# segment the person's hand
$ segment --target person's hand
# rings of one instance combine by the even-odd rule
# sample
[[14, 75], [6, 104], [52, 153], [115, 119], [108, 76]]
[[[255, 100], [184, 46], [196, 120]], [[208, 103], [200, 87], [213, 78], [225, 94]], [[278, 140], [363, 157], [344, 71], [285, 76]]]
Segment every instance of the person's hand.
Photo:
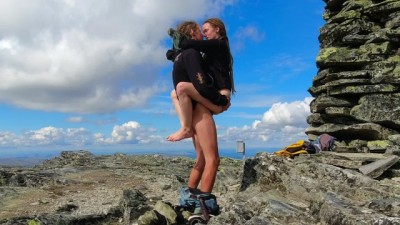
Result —
[[231, 105], [230, 100], [231, 99], [227, 97], [228, 99], [228, 104], [224, 106], [219, 106], [220, 110], [218, 111], [214, 111], [214, 114], [217, 115], [227, 110], [228, 110], [228, 109]]
[[231, 105], [229, 97], [228, 100], [229, 101], [227, 105], [226, 106], [222, 106], [222, 110], [221, 113], [227, 110], [228, 110], [228, 109]]
[[181, 51], [176, 50], [172, 49], [169, 49], [166, 53], [166, 57], [167, 59], [172, 61], [173, 62], [174, 62], [176, 58], [181, 52]]

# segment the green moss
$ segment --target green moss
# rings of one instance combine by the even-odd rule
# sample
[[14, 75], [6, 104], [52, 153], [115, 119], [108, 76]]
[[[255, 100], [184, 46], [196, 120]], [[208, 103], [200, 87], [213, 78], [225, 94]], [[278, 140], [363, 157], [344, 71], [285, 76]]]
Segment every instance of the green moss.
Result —
[[354, 0], [355, 2], [356, 3], [365, 7], [366, 6], [372, 5], [373, 4], [371, 0]]
[[395, 55], [395, 56], [390, 57], [386, 60], [389, 62], [393, 62], [400, 63], [400, 56], [399, 55]]
[[40, 221], [39, 221], [35, 219], [36, 220], [30, 220], [28, 221], [28, 225], [40, 225]]
[[385, 92], [391, 92], [396, 91], [396, 88], [392, 85], [382, 85], [381, 88], [382, 86], [382, 91]]
[[339, 48], [333, 47], [328, 47], [330, 48], [321, 49], [317, 57], [316, 61], [318, 62], [322, 62], [326, 60], [332, 56], [333, 54], [337, 53], [338, 49]]
[[360, 53], [363, 54], [387, 54], [390, 52], [391, 48], [391, 46], [389, 42], [383, 42], [385, 43], [375, 44], [377, 43], [372, 43], [360, 46]]
[[353, 10], [349, 10], [351, 11], [347, 11], [343, 13], [340, 13], [340, 17], [341, 16], [346, 19], [354, 19], [359, 18], [361, 17], [361, 13], [357, 11]]
[[384, 149], [390, 146], [390, 141], [386, 140], [377, 140], [375, 141], [369, 141], [367, 144], [368, 148], [375, 148]]
[[394, 76], [399, 77], [400, 77], [400, 65], [398, 65], [398, 67], [397, 65], [393, 71]]
[[347, 21], [349, 22], [353, 20], [361, 18], [361, 13], [357, 11], [353, 10], [349, 10], [351, 11], [343, 11], [336, 15], [332, 17], [330, 23], [341, 23], [345, 21]]

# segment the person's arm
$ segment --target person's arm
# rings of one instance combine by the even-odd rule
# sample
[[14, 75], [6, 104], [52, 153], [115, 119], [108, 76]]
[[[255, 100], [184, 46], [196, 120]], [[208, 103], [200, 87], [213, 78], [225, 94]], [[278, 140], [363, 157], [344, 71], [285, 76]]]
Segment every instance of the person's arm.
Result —
[[210, 110], [215, 114], [217, 114], [222, 113], [222, 112], [227, 110], [230, 106], [230, 99], [229, 96], [228, 98], [229, 92], [227, 96], [225, 91], [223, 95], [226, 98], [228, 102], [224, 105], [219, 105], [215, 104], [211, 101], [199, 93], [197, 89], [195, 87], [193, 83], [189, 82], [180, 82], [177, 86], [176, 92], [180, 94], [182, 93], [186, 93], [191, 99], [201, 104]]
[[166, 58], [171, 61], [174, 62], [176, 57], [182, 52], [180, 50], [170, 49], [166, 52]]
[[193, 40], [185, 39], [187, 40], [183, 40], [180, 44], [180, 47], [183, 49], [187, 49], [192, 48], [199, 51], [207, 53], [207, 52], [214, 51], [219, 48], [228, 48], [226, 40], [220, 40], [216, 39], [210, 40]]
[[183, 51], [180, 47], [182, 41], [188, 39], [188, 37], [183, 34], [180, 33], [174, 29], [170, 28], [168, 31], [168, 35], [171, 37], [172, 41], [172, 49], [169, 49], [166, 53], [166, 58], [171, 61], [174, 62], [176, 57]]

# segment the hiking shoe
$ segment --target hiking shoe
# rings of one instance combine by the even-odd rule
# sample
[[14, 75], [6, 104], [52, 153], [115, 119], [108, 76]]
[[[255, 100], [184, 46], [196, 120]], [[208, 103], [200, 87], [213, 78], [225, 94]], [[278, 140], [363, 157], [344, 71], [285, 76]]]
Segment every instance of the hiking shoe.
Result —
[[196, 198], [196, 196], [204, 194], [204, 193], [200, 191], [200, 190], [196, 188], [196, 189], [186, 187], [182, 187], [179, 191], [180, 197], [185, 199], [186, 198], [190, 198], [191, 195], [193, 197], [191, 198]]
[[202, 213], [202, 209], [199, 205], [199, 207], [195, 207], [192, 214], [195, 215], [201, 215]]
[[186, 188], [181, 188], [179, 191], [180, 197], [179, 202], [181, 207], [187, 209], [192, 212], [196, 211], [197, 212], [198, 212], [200, 208], [200, 214], [201, 212], [200, 206], [200, 202], [197, 198], [197, 195], [191, 192], [189, 188], [185, 187]]
[[181, 207], [186, 209], [190, 211], [194, 214], [202, 214], [202, 209], [200, 201], [200, 197], [204, 202], [204, 206], [206, 210], [210, 213], [215, 215], [219, 214], [219, 206], [217, 202], [216, 196], [210, 193], [204, 193], [197, 189], [190, 189], [186, 187], [185, 188], [181, 188], [179, 192], [180, 194], [180, 198], [179, 202]]

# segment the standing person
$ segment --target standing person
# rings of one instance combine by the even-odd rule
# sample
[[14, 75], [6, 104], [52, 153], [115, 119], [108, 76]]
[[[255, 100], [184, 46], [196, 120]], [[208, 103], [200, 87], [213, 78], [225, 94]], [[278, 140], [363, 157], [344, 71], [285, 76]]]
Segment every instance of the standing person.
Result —
[[[178, 111], [178, 115], [182, 114], [181, 108], [177, 105], [177, 101], [182, 106], [181, 100], [188, 97], [199, 102], [201, 104], [195, 104], [193, 114], [192, 126], [193, 132], [193, 140], [196, 152], [196, 163], [191, 171], [188, 184], [188, 188], [181, 190], [181, 197], [189, 197], [194, 193], [200, 192], [202, 193], [211, 194], [214, 185], [219, 164], [219, 156], [218, 149], [216, 128], [212, 113], [210, 112], [210, 108], [206, 108], [201, 99], [203, 98], [193, 83], [182, 81], [176, 84], [178, 98], [174, 100], [174, 104]], [[221, 91], [229, 102], [230, 98], [230, 93], [234, 92], [233, 75], [233, 62], [226, 33], [225, 26], [221, 20], [213, 18], [205, 21], [203, 25], [204, 33], [208, 40], [203, 41], [189, 40], [181, 44], [184, 49], [193, 48], [206, 53], [205, 67], [213, 74], [215, 88]], [[197, 189], [201, 180], [201, 185], [200, 190]]]
[[[230, 92], [235, 93], [233, 78], [233, 60], [230, 52], [229, 43], [224, 23], [219, 18], [212, 18], [205, 21], [203, 25], [203, 32], [208, 40], [201, 41], [187, 40], [182, 43], [183, 49], [192, 48], [204, 52], [206, 56], [205, 64], [209, 71], [213, 74], [216, 88], [230, 97]], [[219, 159], [216, 128], [213, 117], [210, 111], [206, 109], [203, 105], [197, 104], [194, 112], [193, 127], [195, 132], [194, 137], [197, 159], [196, 165], [193, 169], [189, 178], [189, 188], [193, 189], [197, 187], [201, 179], [201, 185], [200, 189], [202, 192], [211, 193], [213, 188], [219, 163]], [[190, 95], [193, 91], [193, 85], [189, 83], [183, 84], [186, 88], [178, 87], [178, 99], [184, 94]], [[193, 95], [190, 96], [194, 99]], [[184, 90], [179, 90], [181, 88]], [[192, 90], [191, 92], [187, 90]]]

